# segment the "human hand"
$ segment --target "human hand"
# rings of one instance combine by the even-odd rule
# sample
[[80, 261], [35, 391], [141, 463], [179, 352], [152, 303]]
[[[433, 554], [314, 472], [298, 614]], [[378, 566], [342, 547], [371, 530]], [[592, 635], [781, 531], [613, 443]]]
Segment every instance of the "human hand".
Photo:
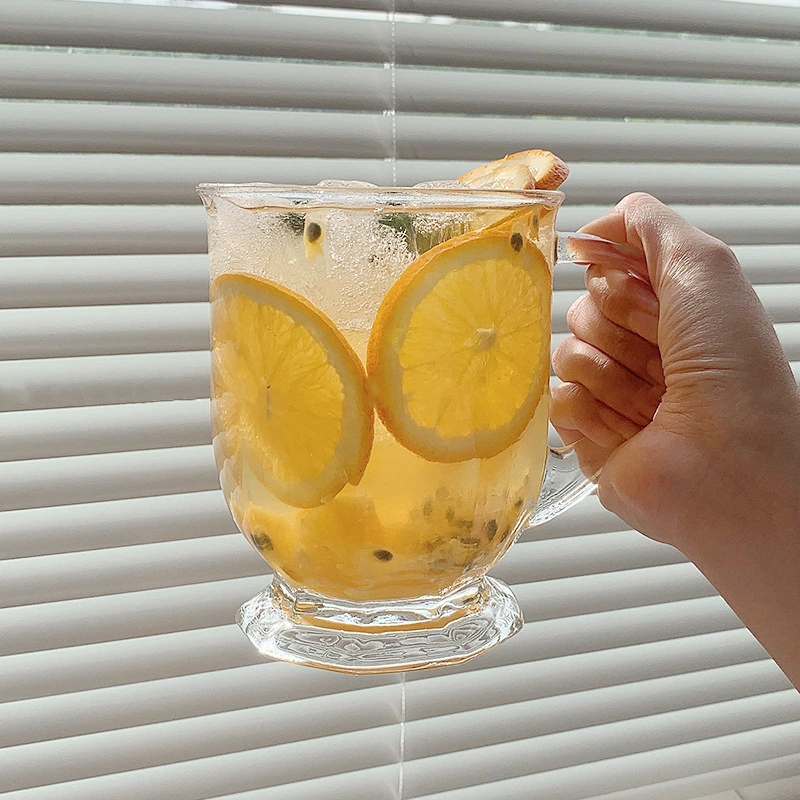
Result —
[[[577, 447], [585, 471], [594, 473], [602, 467], [597, 486], [601, 502], [641, 532], [680, 547], [687, 532], [705, 524], [717, 527], [742, 506], [767, 512], [779, 485], [769, 463], [784, 459], [796, 465], [800, 426], [800, 404], [794, 380], [768, 317], [729, 248], [648, 195], [636, 194], [626, 197], [611, 213], [585, 227], [583, 231], [634, 247], [644, 256], [636, 277], [611, 260], [588, 267], [586, 281], [589, 292], [572, 306], [567, 319], [573, 334], [554, 353], [554, 370], [564, 383], [553, 391], [552, 420], [567, 441], [582, 438]], [[781, 447], [792, 437], [791, 447]]]
[[553, 358], [555, 372], [564, 382], [552, 392], [551, 419], [566, 442], [574, 441], [584, 472], [597, 473], [599, 501], [638, 531], [681, 549], [704, 573], [790, 677], [800, 688], [800, 471], [800, 395], [769, 318], [730, 249], [647, 194], [633, 194], [582, 231], [628, 245], [641, 253], [641, 261], [617, 261], [611, 255], [586, 269], [588, 292], [569, 309], [568, 322], [573, 335], [558, 347]]

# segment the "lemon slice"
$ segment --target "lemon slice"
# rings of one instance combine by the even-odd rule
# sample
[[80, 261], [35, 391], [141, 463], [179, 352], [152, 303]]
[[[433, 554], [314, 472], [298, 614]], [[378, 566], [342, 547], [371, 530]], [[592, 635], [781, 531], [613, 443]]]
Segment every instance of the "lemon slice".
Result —
[[330, 320], [302, 297], [267, 280], [244, 274], [223, 274], [211, 286], [212, 316], [212, 378], [214, 402], [219, 419], [215, 427], [225, 434], [226, 450], [249, 469], [277, 499], [296, 507], [313, 507], [336, 495], [347, 483], [358, 484], [366, 467], [372, 445], [373, 417], [366, 390], [366, 376], [358, 357]]
[[[508, 155], [503, 158], [484, 164], [462, 175], [458, 180], [473, 189], [528, 190], [532, 189], [551, 190], [557, 189], [569, 175], [569, 167], [559, 158], [549, 151], [534, 149]], [[485, 212], [475, 215], [472, 226], [473, 230], [492, 226], [498, 221], [502, 224], [506, 219], [516, 218], [520, 212], [514, 212], [507, 216], [493, 212]], [[536, 231], [540, 222], [555, 211], [540, 205], [539, 212], [529, 220]]]
[[472, 189], [510, 189], [521, 190], [532, 189], [553, 190], [558, 188], [566, 179], [569, 173], [569, 169], [566, 163], [549, 151], [532, 149], [508, 155], [503, 158], [482, 165], [461, 176], [458, 180], [469, 185]]
[[428, 251], [410, 265], [382, 301], [368, 343], [367, 364], [370, 386], [379, 416], [392, 435], [409, 450], [433, 462], [453, 462], [496, 455], [521, 437], [547, 387], [549, 360], [550, 272], [544, 257], [525, 232], [510, 224], [458, 236]]

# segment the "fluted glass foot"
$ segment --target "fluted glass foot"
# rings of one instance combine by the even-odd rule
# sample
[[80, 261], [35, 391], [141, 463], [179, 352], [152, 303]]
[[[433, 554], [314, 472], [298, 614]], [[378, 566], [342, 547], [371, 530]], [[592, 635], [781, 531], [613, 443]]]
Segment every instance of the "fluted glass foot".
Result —
[[517, 601], [509, 588], [498, 580], [488, 577], [443, 597], [418, 599], [413, 601], [385, 601], [373, 604], [336, 601], [305, 590], [293, 590], [276, 576], [271, 585], [242, 606], [236, 621], [259, 652], [270, 658], [341, 672], [364, 674], [423, 669], [458, 664], [479, 655], [517, 632], [523, 623]]

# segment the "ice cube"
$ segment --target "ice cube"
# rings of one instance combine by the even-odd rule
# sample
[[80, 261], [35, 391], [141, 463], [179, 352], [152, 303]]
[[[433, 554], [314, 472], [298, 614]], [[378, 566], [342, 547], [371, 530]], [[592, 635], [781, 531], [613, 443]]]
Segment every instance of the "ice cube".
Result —
[[352, 187], [357, 188], [379, 188], [376, 184], [355, 180], [346, 180], [327, 179], [319, 181], [316, 185], [319, 187], [344, 188]]
[[351, 330], [367, 330], [371, 326], [383, 297], [415, 256], [409, 250], [404, 232], [388, 225], [381, 224], [373, 211], [330, 210], [327, 221], [326, 252], [328, 258], [330, 283], [339, 299], [331, 314], [338, 323]]
[[261, 275], [282, 283], [284, 275], [292, 272], [292, 265], [296, 263], [298, 245], [301, 241], [296, 220], [294, 226], [291, 213], [279, 214], [260, 211], [254, 208], [245, 208], [224, 199], [218, 199], [215, 204], [215, 213], [209, 217], [209, 248], [212, 279], [225, 272], [244, 272]]
[[459, 180], [435, 180], [416, 183], [413, 188], [436, 189], [470, 189], [469, 185]]

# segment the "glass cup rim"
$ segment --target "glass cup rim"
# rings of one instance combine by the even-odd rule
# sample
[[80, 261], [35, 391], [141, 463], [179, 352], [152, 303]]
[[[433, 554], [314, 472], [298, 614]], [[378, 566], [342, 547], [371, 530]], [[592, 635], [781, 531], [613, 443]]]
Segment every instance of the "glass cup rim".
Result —
[[370, 210], [395, 207], [406, 210], [454, 210], [487, 209], [514, 210], [530, 206], [543, 206], [556, 209], [566, 197], [562, 191], [533, 189], [484, 189], [419, 186], [403, 187], [307, 185], [254, 182], [250, 183], [201, 183], [195, 188], [205, 203], [218, 198], [247, 209], [300, 210], [310, 208], [329, 208], [355, 210]]

